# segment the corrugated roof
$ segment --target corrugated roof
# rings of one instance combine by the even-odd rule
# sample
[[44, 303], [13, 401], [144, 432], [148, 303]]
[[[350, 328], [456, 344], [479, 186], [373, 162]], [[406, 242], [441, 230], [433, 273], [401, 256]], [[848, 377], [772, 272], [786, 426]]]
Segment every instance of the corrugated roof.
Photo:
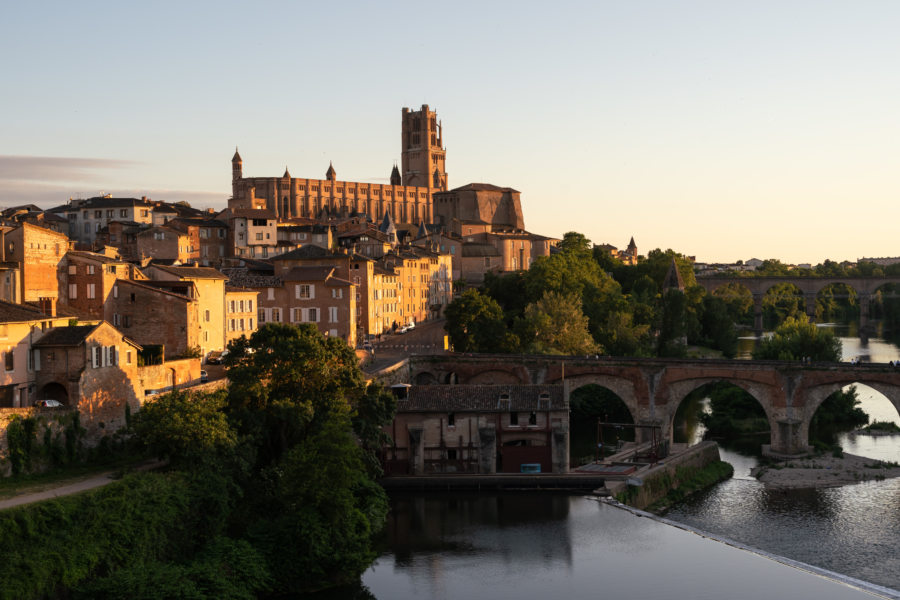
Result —
[[449, 385], [411, 386], [408, 390], [408, 398], [398, 400], [397, 412], [452, 412], [471, 411], [475, 412], [568, 410], [569, 406], [565, 399], [563, 385]]

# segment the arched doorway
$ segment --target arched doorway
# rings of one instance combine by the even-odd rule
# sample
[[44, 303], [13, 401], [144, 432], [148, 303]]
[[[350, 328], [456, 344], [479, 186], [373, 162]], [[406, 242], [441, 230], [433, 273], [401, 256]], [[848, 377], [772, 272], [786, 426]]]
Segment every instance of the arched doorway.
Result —
[[68, 405], [68, 392], [64, 386], [56, 382], [51, 382], [43, 386], [38, 401], [50, 399], [58, 401], [64, 405]]

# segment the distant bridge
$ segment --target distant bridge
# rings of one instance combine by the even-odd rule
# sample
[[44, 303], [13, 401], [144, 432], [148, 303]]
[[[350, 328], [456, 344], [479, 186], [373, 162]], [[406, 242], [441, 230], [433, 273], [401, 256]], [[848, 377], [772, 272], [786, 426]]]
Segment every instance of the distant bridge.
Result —
[[869, 305], [872, 296], [881, 287], [887, 284], [900, 284], [900, 277], [800, 277], [788, 276], [754, 277], [696, 277], [697, 284], [705, 288], [710, 293], [723, 286], [730, 284], [741, 285], [752, 293], [754, 305], [754, 328], [758, 336], [763, 333], [762, 305], [765, 294], [773, 287], [779, 284], [788, 283], [796, 287], [803, 293], [806, 312], [811, 322], [815, 320], [816, 300], [819, 293], [827, 287], [836, 284], [843, 284], [854, 290], [857, 294], [860, 308], [859, 325], [860, 337], [865, 338], [869, 332], [868, 320], [869, 316]]
[[807, 451], [810, 422], [816, 410], [827, 397], [847, 385], [856, 383], [865, 384], [884, 394], [900, 412], [900, 369], [884, 364], [815, 363], [811, 364], [777, 361], [662, 359], [567, 357], [523, 355], [446, 354], [429, 356], [413, 356], [409, 358], [410, 384], [519, 384], [564, 383], [570, 391], [589, 384], [597, 384], [614, 392], [626, 405], [636, 424], [658, 425], [671, 442], [676, 410], [689, 393], [706, 384], [722, 381], [731, 383], [743, 389], [756, 399], [765, 412], [771, 431], [771, 452], [780, 455], [798, 455]]

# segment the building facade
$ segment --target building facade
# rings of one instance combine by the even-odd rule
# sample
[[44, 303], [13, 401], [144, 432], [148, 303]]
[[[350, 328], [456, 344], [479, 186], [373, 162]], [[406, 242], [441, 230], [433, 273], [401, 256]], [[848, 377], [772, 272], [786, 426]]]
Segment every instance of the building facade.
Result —
[[324, 179], [293, 178], [287, 168], [281, 177], [243, 177], [243, 161], [237, 149], [232, 159], [232, 197], [229, 201], [229, 208], [270, 210], [279, 219], [345, 217], [355, 214], [365, 215], [376, 222], [389, 212], [396, 223], [417, 224], [421, 221], [432, 222], [433, 193], [447, 189], [446, 150], [443, 146], [442, 129], [435, 112], [424, 105], [417, 111], [402, 109], [401, 130], [401, 155], [403, 174], [395, 166], [390, 178], [390, 184], [364, 183], [338, 180], [333, 165], [329, 165]]

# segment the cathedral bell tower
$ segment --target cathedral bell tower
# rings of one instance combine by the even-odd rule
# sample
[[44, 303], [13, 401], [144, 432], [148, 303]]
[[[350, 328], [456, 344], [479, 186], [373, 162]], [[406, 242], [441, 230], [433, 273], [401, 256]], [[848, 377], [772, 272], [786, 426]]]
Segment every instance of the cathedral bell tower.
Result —
[[242, 177], [242, 160], [237, 148], [232, 159], [232, 198], [236, 203], [238, 198], [239, 184]]
[[446, 151], [442, 142], [442, 125], [437, 119], [435, 111], [430, 111], [428, 105], [423, 105], [419, 111], [412, 111], [407, 108], [402, 108], [401, 147], [402, 185], [425, 187], [429, 189], [429, 196], [434, 192], [447, 190], [448, 181], [445, 163]]

